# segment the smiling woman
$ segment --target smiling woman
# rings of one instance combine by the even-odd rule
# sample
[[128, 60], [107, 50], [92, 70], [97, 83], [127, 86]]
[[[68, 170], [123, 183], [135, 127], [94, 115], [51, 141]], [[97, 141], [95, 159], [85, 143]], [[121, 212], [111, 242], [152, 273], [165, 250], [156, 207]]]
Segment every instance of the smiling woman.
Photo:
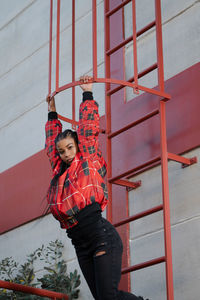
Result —
[[68, 237], [71, 239], [76, 251], [80, 267], [86, 280], [94, 299], [127, 299], [131, 299], [135, 300], [144, 298], [118, 290], [118, 286], [121, 275], [121, 263], [123, 247], [121, 239], [114, 226], [101, 216], [101, 212], [105, 209], [108, 201], [107, 189], [104, 180], [106, 172], [106, 164], [98, 146], [99, 122], [98, 106], [97, 102], [93, 100], [91, 77], [84, 76], [79, 79], [82, 83], [81, 87], [83, 91], [83, 101], [80, 106], [79, 125], [77, 133], [71, 130], [66, 130], [62, 133], [62, 126], [57, 116], [54, 98], [47, 98], [49, 109], [48, 121], [46, 125], [46, 150], [50, 160], [53, 171], [53, 175], [47, 197], [50, 209], [55, 218], [60, 222], [61, 228], [66, 229]]

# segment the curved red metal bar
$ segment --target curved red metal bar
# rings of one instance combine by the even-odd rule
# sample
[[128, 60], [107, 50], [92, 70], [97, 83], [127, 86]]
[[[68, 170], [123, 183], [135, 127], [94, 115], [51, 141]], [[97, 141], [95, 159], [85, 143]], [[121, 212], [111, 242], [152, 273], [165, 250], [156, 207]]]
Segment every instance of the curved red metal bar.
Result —
[[[170, 95], [166, 93], [140, 85], [137, 85], [128, 81], [111, 78], [97, 78], [94, 80], [92, 80], [92, 82], [97, 83], [107, 83], [120, 85], [128, 87], [134, 88], [138, 87], [139, 90], [155, 95], [167, 100], [171, 99], [170, 98]], [[73, 81], [75, 82], [71, 82], [64, 85], [55, 90], [51, 95], [52, 96], [54, 96], [60, 92], [64, 91], [64, 90], [83, 84], [79, 81]]]
[[[152, 22], [140, 30], [141, 31], [136, 32], [136, 25], [135, 21], [136, 17], [135, 10], [135, 1], [132, 1], [134, 27], [133, 34], [127, 41], [123, 41], [114, 50], [109, 48], [105, 50], [105, 56], [110, 55], [116, 51], [120, 48], [124, 46], [124, 43], [128, 42], [133, 41], [134, 75], [134, 83], [130, 82], [133, 80], [121, 80], [113, 78], [109, 78], [110, 76], [106, 78], [98, 78], [97, 69], [97, 5], [96, 0], [92, 0], [92, 29], [93, 61], [93, 82], [97, 83], [114, 84], [118, 85], [117, 89], [124, 87], [128, 87], [133, 88], [134, 92], [138, 94], [140, 90], [160, 97], [167, 100], [171, 97], [163, 91], [162, 86], [160, 91], [143, 86], [138, 84], [138, 78], [144, 76], [143, 72], [138, 74], [137, 65], [137, 55], [136, 38], [156, 25], [155, 21]], [[52, 40], [53, 8], [53, 0], [50, 0], [50, 32], [49, 55], [49, 87], [48, 91], [49, 95], [54, 96], [59, 93], [67, 89], [72, 88], [72, 119], [67, 118], [59, 114], [59, 118], [71, 124], [75, 129], [77, 125], [75, 118], [75, 86], [81, 85], [80, 81], [75, 81], [75, 0], [72, 0], [72, 82], [66, 84], [62, 86], [59, 86], [59, 74], [60, 40], [60, 0], [57, 0], [57, 11], [56, 34], [56, 74], [55, 91], [51, 92], [51, 84], [52, 62]], [[130, 2], [132, 0], [127, 0], [120, 4], [116, 8], [105, 14], [107, 20], [111, 14], [113, 14]]]
[[[97, 83], [105, 83], [116, 84], [120, 86], [126, 87], [130, 87], [137, 91], [138, 90], [144, 91], [157, 96], [163, 99], [168, 100], [171, 98], [170, 95], [164, 92], [156, 91], [158, 90], [148, 88], [141, 85], [137, 85], [137, 84], [122, 80], [117, 79], [105, 78], [97, 78], [94, 80], [92, 80], [92, 82]], [[51, 96], [54, 96], [59, 93], [67, 89], [72, 88], [81, 84], [81, 82], [79, 81], [76, 81], [69, 83], [60, 87], [51, 94]], [[78, 122], [73, 119], [75, 118], [71, 119], [67, 118], [59, 114], [58, 113], [58, 117], [62, 120], [71, 124], [75, 127], [78, 125]]]

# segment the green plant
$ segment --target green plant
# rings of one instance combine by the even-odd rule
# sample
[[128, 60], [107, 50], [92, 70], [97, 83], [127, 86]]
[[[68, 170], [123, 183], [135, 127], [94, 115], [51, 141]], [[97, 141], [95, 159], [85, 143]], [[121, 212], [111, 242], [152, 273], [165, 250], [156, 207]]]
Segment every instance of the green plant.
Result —
[[[26, 262], [25, 263], [20, 265], [11, 258], [13, 257], [8, 257], [4, 259], [0, 262], [0, 274], [3, 280], [20, 284], [31, 286], [36, 286], [37, 284], [32, 282], [33, 281], [35, 277], [33, 264], [36, 259], [37, 259], [36, 254], [36, 250], [33, 254], [26, 256], [28, 257]], [[0, 291], [1, 299], [17, 299], [24, 300], [28, 299], [26, 295], [24, 293], [12, 291], [8, 291], [4, 289]], [[37, 299], [32, 296], [30, 296], [29, 299]]]
[[[12, 257], [8, 257], [0, 261], [0, 275], [2, 279], [8, 281], [35, 287], [40, 286], [41, 288], [63, 293], [68, 294], [70, 299], [78, 299], [79, 292], [80, 278], [76, 270], [68, 275], [67, 272], [67, 266], [65, 262], [62, 258], [62, 252], [64, 247], [61, 241], [57, 240], [54, 242], [50, 242], [46, 248], [43, 244], [41, 248], [36, 249], [33, 253], [27, 256], [27, 259], [24, 264], [19, 265], [19, 263], [15, 262]], [[0, 289], [0, 299], [23, 300], [32, 300], [40, 299], [42, 298], [34, 295], [28, 295], [20, 292], [10, 291], [4, 289]], [[47, 272], [40, 278], [36, 278], [35, 273], [34, 266], [34, 262], [39, 259], [44, 262], [44, 270]]]
[[63, 245], [60, 241], [56, 240], [55, 242], [50, 242], [48, 247], [39, 252], [40, 260], [44, 260], [45, 264], [50, 265], [50, 267], [45, 266], [44, 269], [48, 272], [42, 278], [38, 278], [38, 281], [41, 282], [41, 286], [42, 288], [63, 293], [67, 294], [69, 297], [69, 299], [78, 299], [79, 289], [77, 289], [80, 284], [80, 274], [79, 276], [76, 269], [73, 273], [71, 271], [69, 275], [67, 273], [67, 266], [65, 262], [62, 258], [62, 253]]

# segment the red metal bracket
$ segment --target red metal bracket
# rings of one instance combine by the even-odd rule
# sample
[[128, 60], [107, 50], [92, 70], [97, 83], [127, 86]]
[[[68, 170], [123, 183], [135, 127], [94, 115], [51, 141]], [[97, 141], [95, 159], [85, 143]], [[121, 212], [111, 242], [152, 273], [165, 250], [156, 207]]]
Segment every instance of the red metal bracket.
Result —
[[126, 187], [128, 191], [138, 188], [140, 185], [141, 187], [141, 180], [135, 182], [131, 182], [127, 180], [123, 180], [119, 179], [111, 183], [116, 184], [121, 186], [125, 186]]
[[171, 160], [182, 163], [182, 168], [184, 168], [196, 163], [197, 163], [197, 158], [196, 156], [191, 158], [186, 158], [172, 153], [168, 153], [168, 159]]
[[184, 168], [194, 164], [198, 162], [196, 161], [198, 161], [196, 156], [189, 159], [190, 160], [190, 164], [188, 165], [186, 164], [182, 164], [182, 168]]

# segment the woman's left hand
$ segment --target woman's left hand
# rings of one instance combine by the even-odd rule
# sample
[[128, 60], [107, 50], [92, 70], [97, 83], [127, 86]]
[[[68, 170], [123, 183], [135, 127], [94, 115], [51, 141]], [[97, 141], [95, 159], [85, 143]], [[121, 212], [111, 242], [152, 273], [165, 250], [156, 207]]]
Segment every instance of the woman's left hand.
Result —
[[56, 108], [54, 96], [51, 97], [49, 96], [46, 97], [46, 101], [48, 104], [48, 111], [50, 112], [54, 111], [52, 112], [56, 112]]
[[92, 77], [88, 75], [83, 75], [85, 76], [81, 76], [80, 79], [80, 80], [82, 83], [80, 86], [83, 91], [86, 92], [84, 91], [88, 91], [92, 92], [92, 89], [93, 83], [91, 82], [93, 78]]

